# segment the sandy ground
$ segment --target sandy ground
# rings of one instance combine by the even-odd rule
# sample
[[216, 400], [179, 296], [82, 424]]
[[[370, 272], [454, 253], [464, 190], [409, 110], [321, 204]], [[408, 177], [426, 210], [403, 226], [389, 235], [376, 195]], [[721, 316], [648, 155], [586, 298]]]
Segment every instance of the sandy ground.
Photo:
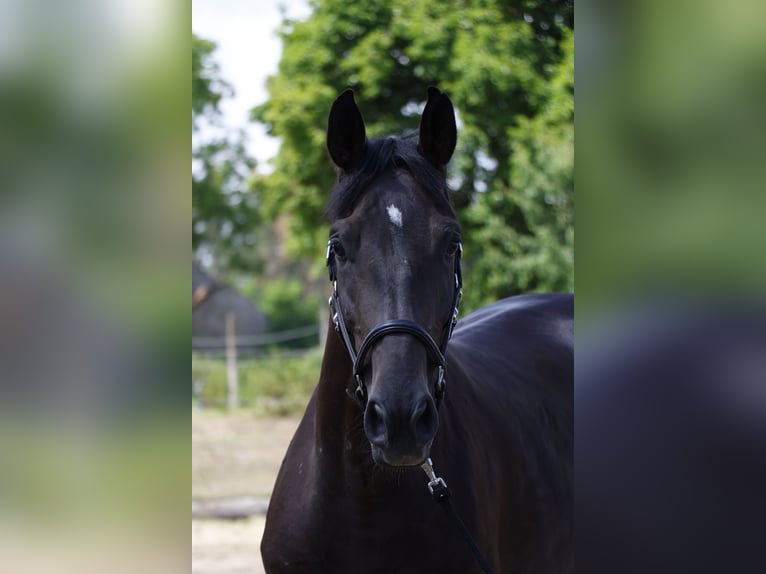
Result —
[[[257, 417], [245, 410], [232, 414], [194, 409], [192, 413], [192, 496], [194, 500], [206, 500], [250, 495], [269, 496], [283, 456], [298, 423], [298, 418], [271, 418]], [[197, 574], [260, 574], [264, 572], [260, 559], [259, 547], [265, 520], [263, 516], [255, 516], [246, 520], [192, 520], [192, 573]]]
[[230, 521], [218, 520], [192, 520], [192, 574], [266, 574], [261, 562], [259, 545], [266, 517], [257, 516], [250, 519]]

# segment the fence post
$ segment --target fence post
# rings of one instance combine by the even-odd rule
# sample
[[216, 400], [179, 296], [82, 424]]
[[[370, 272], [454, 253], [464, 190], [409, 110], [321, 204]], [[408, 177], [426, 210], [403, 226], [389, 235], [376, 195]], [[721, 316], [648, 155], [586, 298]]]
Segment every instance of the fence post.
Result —
[[227, 374], [227, 390], [228, 406], [229, 410], [238, 408], [239, 404], [238, 393], [238, 380], [237, 357], [236, 334], [236, 321], [234, 313], [227, 313], [226, 318], [226, 352]]

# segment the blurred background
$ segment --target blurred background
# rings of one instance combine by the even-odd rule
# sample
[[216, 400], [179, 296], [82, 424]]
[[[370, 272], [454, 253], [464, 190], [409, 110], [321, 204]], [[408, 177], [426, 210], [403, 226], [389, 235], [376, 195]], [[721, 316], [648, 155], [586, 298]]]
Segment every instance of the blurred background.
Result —
[[188, 565], [188, 340], [190, 313], [180, 294], [188, 288], [188, 223], [191, 213], [188, 197], [188, 39], [191, 11], [181, 3], [85, 0], [64, 3], [41, 0], [0, 1], [0, 443], [0, 572], [164, 572]]
[[763, 249], [766, 244], [766, 38], [760, 24], [766, 20], [766, 3], [750, 1], [606, 2], [586, 0], [577, 5], [577, 245], [575, 435], [576, 546], [578, 571], [593, 573], [763, 572], [766, 568], [763, 550], [766, 471], [766, 262]]

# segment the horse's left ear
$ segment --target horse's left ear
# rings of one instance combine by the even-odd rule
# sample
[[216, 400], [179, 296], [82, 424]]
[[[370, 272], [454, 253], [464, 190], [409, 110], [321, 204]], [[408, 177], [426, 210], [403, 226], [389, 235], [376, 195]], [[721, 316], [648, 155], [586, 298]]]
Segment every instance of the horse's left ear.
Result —
[[443, 170], [453, 154], [456, 145], [457, 133], [454, 109], [448, 96], [433, 86], [428, 88], [428, 99], [421, 119], [418, 149], [421, 154], [436, 167]]

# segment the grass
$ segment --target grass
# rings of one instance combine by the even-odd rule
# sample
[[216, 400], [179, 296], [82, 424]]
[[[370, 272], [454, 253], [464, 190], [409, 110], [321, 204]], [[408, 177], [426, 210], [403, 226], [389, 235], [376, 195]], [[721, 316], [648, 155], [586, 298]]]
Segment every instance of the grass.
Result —
[[[298, 356], [278, 351], [273, 351], [261, 357], [238, 360], [239, 400], [241, 406], [253, 408], [260, 413], [271, 415], [293, 415], [302, 413], [318, 380], [322, 357], [322, 349], [316, 348]], [[226, 364], [223, 359], [209, 358], [192, 354], [192, 367], [193, 397], [199, 405], [217, 408], [225, 408], [227, 401]]]

